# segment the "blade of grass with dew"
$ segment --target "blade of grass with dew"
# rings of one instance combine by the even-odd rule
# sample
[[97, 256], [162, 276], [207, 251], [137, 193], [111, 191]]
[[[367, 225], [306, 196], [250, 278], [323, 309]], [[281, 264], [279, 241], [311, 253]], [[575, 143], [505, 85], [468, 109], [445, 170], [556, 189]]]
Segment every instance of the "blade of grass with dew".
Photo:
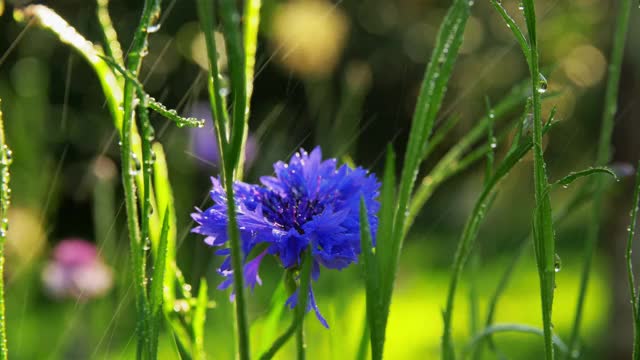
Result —
[[[545, 159], [543, 154], [542, 143], [543, 122], [541, 112], [541, 95], [547, 88], [546, 80], [540, 73], [534, 0], [524, 0], [523, 4], [525, 19], [528, 35], [528, 49], [523, 47], [523, 53], [529, 65], [532, 94], [533, 126], [533, 170], [535, 206], [533, 220], [534, 245], [540, 282], [541, 300], [545, 350], [545, 359], [554, 360], [554, 351], [552, 337], [552, 318], [553, 298], [555, 286], [555, 237], [552, 220], [552, 209], [548, 190], [549, 184], [547, 179]], [[508, 23], [518, 42], [523, 41], [518, 34], [519, 28], [513, 24]]]
[[159, 217], [163, 219], [167, 216], [169, 223], [169, 228], [167, 236], [167, 255], [163, 289], [163, 303], [165, 315], [172, 312], [175, 300], [176, 262], [175, 258], [176, 254], [177, 223], [175, 211], [172, 189], [169, 181], [166, 157], [162, 146], [158, 141], [152, 144], [152, 158], [155, 157], [153, 164], [154, 185], [156, 196], [157, 207], [159, 211]]
[[9, 168], [12, 161], [12, 153], [5, 140], [4, 123], [2, 109], [2, 103], [0, 99], [0, 220], [1, 218], [0, 227], [0, 360], [7, 360], [8, 356], [8, 350], [6, 330], [6, 326], [4, 286], [4, 270], [5, 256], [4, 251], [8, 227], [8, 211], [10, 204], [10, 172]]
[[[601, 129], [599, 138], [595, 165], [600, 166], [605, 165], [611, 160], [611, 146], [614, 123], [614, 119], [617, 112], [618, 90], [622, 63], [632, 4], [632, 0], [621, 0], [618, 4], [618, 9], [613, 37], [613, 46], [609, 64]], [[584, 253], [584, 260], [573, 325], [569, 341], [569, 354], [579, 353], [578, 343], [584, 303], [591, 270], [591, 264], [595, 247], [599, 236], [604, 196], [600, 179], [594, 179], [597, 189], [594, 200], [586, 241]]]
[[451, 131], [460, 121], [462, 117], [458, 115], [454, 115], [444, 120], [443, 124], [435, 130], [433, 135], [424, 150], [422, 154], [422, 159], [425, 161], [442, 142]]
[[149, 353], [151, 359], [157, 359], [158, 343], [158, 337], [163, 318], [163, 290], [165, 271], [167, 266], [169, 234], [170, 228], [170, 215], [168, 209], [165, 208], [160, 239], [157, 249], [153, 267], [151, 287], [149, 297], [149, 315], [151, 323], [151, 341]]
[[384, 340], [382, 337], [381, 318], [382, 304], [380, 300], [380, 273], [377, 266], [378, 264], [374, 251], [374, 247], [364, 198], [361, 198], [360, 205], [360, 231], [362, 259], [366, 288], [366, 310], [370, 333], [371, 339], [371, 352], [373, 358], [382, 358], [382, 353]]
[[244, 133], [247, 126], [246, 101], [246, 91], [244, 50], [239, 25], [239, 16], [233, 0], [222, 0], [220, 4], [224, 38], [229, 62], [231, 89], [233, 98], [231, 124], [231, 137], [224, 155], [223, 164], [226, 168], [224, 174], [228, 208], [228, 233], [230, 242], [232, 267], [234, 272], [233, 280], [235, 295], [237, 334], [240, 360], [250, 358], [250, 347], [248, 323], [246, 310], [244, 280], [242, 261], [242, 252], [240, 244], [240, 236], [237, 224], [233, 184], [239, 174], [240, 155], [244, 150]]
[[89, 64], [93, 69], [99, 80], [106, 98], [108, 107], [114, 121], [115, 126], [121, 134], [122, 130], [122, 111], [121, 106], [123, 97], [122, 90], [118, 77], [112, 72], [110, 67], [100, 58], [101, 51], [81, 35], [53, 10], [43, 5], [30, 5], [23, 8], [16, 8], [13, 15], [16, 22], [21, 23], [32, 23], [54, 34], [61, 42], [70, 46], [80, 54]]
[[[496, 333], [509, 332], [521, 333], [538, 335], [544, 337], [545, 335], [543, 330], [528, 325], [520, 324], [497, 324], [486, 328], [471, 340], [464, 350], [462, 358], [465, 359], [467, 354], [472, 353], [475, 348], [486, 338]], [[552, 341], [561, 353], [568, 353], [568, 346], [557, 336], [553, 334]]]
[[533, 146], [533, 142], [529, 140], [518, 145], [512, 144], [516, 148], [508, 152], [509, 155], [503, 160], [494, 173], [487, 181], [483, 189], [474, 206], [473, 210], [466, 223], [463, 231], [461, 235], [455, 255], [448, 291], [446, 306], [443, 313], [444, 327], [441, 346], [442, 346], [442, 359], [449, 360], [455, 359], [455, 354], [451, 336], [451, 321], [453, 313], [455, 296], [458, 282], [461, 276], [464, 265], [465, 265], [474, 244], [478, 231], [480, 225], [485, 216], [491, 200], [495, 195], [495, 189], [498, 184], [510, 171], [529, 151]]
[[[144, 265], [144, 246], [140, 230], [136, 200], [134, 174], [132, 170], [132, 153], [131, 149], [132, 133], [132, 127], [134, 116], [135, 91], [134, 83], [126, 78], [123, 93], [123, 117], [121, 143], [122, 179], [125, 195], [125, 204], [127, 216], [127, 224], [129, 235], [131, 256], [134, 268], [134, 288], [138, 313], [138, 357], [142, 356], [144, 350], [152, 340], [148, 338], [150, 334], [149, 323], [146, 317], [148, 310], [148, 301], [146, 289], [147, 280], [145, 275], [146, 269]], [[140, 68], [144, 54], [146, 53], [148, 28], [160, 12], [160, 3], [156, 0], [145, 0], [141, 18], [139, 24], [135, 30], [131, 47], [127, 60], [127, 70], [136, 77]]]
[[[107, 63], [101, 50], [88, 41], [54, 11], [44, 5], [31, 5], [24, 8], [18, 8], [14, 10], [14, 17], [17, 22], [26, 23], [32, 23], [54, 34], [63, 43], [68, 45], [79, 53], [88, 63], [92, 67], [99, 79], [115, 127], [122, 139], [123, 114], [121, 106], [123, 97], [122, 83], [112, 70], [112, 66]], [[139, 160], [142, 156], [141, 142], [135, 122], [131, 125], [131, 146], [132, 152]], [[138, 191], [143, 188], [143, 175], [139, 171], [135, 177]], [[152, 228], [159, 228], [159, 219], [154, 215], [152, 219]], [[152, 237], [159, 231], [152, 232]], [[142, 195], [139, 199], [142, 203]]]
[[[498, 302], [512, 277], [516, 266], [529, 246], [532, 234], [530, 232], [520, 240], [517, 251], [506, 268], [501, 276], [497, 286], [490, 299], [486, 317], [485, 327], [487, 328], [493, 325], [494, 318]], [[570, 201], [565, 204], [554, 212], [554, 226], [556, 226], [565, 220], [568, 216], [573, 214], [593, 196], [593, 192], [591, 188], [585, 185], [573, 196]], [[497, 349], [490, 336], [486, 338], [490, 348], [495, 353]]]
[[[443, 156], [429, 173], [422, 180], [411, 200], [409, 211], [405, 226], [405, 236], [419, 212], [438, 186], [450, 177], [463, 170], [476, 161], [482, 158], [490, 148], [488, 147], [480, 153], [474, 154], [478, 156], [469, 157], [465, 160], [461, 160], [462, 155], [476, 142], [479, 140], [486, 130], [489, 119], [488, 114], [477, 122], [472, 129], [467, 132], [463, 138], [459, 141]], [[527, 84], [523, 83], [513, 88], [510, 93], [493, 108], [496, 121], [521, 104], [525, 102], [529, 94]], [[427, 145], [422, 155], [425, 160], [431, 151]], [[433, 138], [436, 139], [437, 131]]]
[[202, 360], [206, 359], [206, 354], [204, 348], [204, 336], [206, 316], [206, 311], [208, 307], [208, 288], [206, 279], [201, 279], [195, 308], [192, 323], [192, 330], [194, 337], [194, 343], [193, 356], [195, 359]]
[[192, 117], [183, 117], [178, 115], [176, 110], [167, 108], [165, 105], [159, 102], [154, 98], [150, 96], [146, 93], [142, 84], [133, 74], [117, 63], [114, 59], [100, 55], [97, 55], [117, 72], [124, 76], [129, 81], [133, 82], [139, 99], [145, 102], [145, 109], [151, 109], [164, 117], [174, 122], [179, 127], [204, 127], [205, 120]]
[[628, 278], [633, 319], [633, 348], [632, 359], [637, 360], [640, 356], [640, 319], [638, 315], [638, 303], [637, 290], [632, 265], [632, 247], [637, 225], [638, 217], [638, 212], [640, 201], [640, 161], [637, 166], [632, 206], [630, 212], [630, 222], [628, 228], [627, 227], [628, 235], [625, 256]]
[[[288, 328], [271, 345], [268, 350], [263, 353], [260, 357], [261, 360], [265, 360], [272, 359], [275, 355], [286, 343], [303, 325], [308, 299], [309, 291], [299, 291], [301, 289], [309, 289], [310, 283], [311, 266], [312, 260], [307, 253], [302, 262], [302, 269], [300, 272], [300, 281], [298, 286], [298, 302], [295, 309], [294, 318]], [[291, 274], [287, 273], [288, 277], [293, 277]], [[292, 294], [294, 289], [289, 289]]]
[[[218, 57], [214, 32], [214, 19], [216, 15], [212, 0], [198, 0], [197, 3], [198, 16], [201, 30], [204, 34], [207, 51], [209, 68], [208, 85], [209, 100], [215, 127], [219, 154], [221, 159], [225, 159], [225, 156], [229, 139], [229, 120], [225, 98], [221, 95], [223, 87], [221, 83], [221, 77], [218, 66]], [[225, 167], [221, 166], [221, 175], [224, 179]]]
[[[376, 271], [370, 277], [365, 272], [365, 283], [367, 308], [363, 333], [361, 342], [365, 347], [364, 351], [358, 351], [366, 357], [366, 344], [370, 342], [372, 359], [381, 359], [383, 355], [386, 315], [383, 314], [382, 289], [380, 282], [382, 275], [380, 267], [380, 259], [389, 256], [392, 251], [392, 243], [388, 241], [377, 241], [375, 249], [376, 256], [369, 259]], [[379, 223], [377, 235], [378, 239], [391, 239], [393, 228], [396, 194], [396, 176], [395, 153], [391, 144], [388, 144], [380, 200], [381, 206], [379, 213]], [[361, 228], [361, 241], [364, 241], [364, 233]], [[375, 277], [377, 281], [370, 281]], [[360, 247], [364, 250], [368, 247]], [[369, 342], [366, 338], [370, 338]]]
[[454, 0], [441, 26], [438, 34], [435, 48], [427, 67], [418, 98], [407, 145], [398, 194], [398, 200], [394, 218], [394, 224], [391, 237], [386, 239], [379, 238], [379, 242], [392, 241], [391, 251], [380, 256], [383, 312], [382, 311], [381, 332], [385, 331], [400, 254], [404, 239], [404, 230], [411, 197], [425, 145], [432, 131], [436, 115], [440, 109], [448, 81], [462, 41], [465, 26], [470, 13], [471, 3], [466, 0]]
[[610, 168], [606, 167], [593, 167], [584, 170], [573, 172], [551, 184], [551, 188], [558, 186], [566, 187], [578, 179], [592, 175], [599, 174], [606, 174], [610, 175], [617, 180], [617, 175]]
[[114, 59], [119, 64], [124, 66], [123, 57], [123, 52], [117, 37], [117, 33], [114, 27], [108, 10], [109, 0], [96, 0], [96, 13], [102, 34], [104, 46], [104, 50], [107, 56]]

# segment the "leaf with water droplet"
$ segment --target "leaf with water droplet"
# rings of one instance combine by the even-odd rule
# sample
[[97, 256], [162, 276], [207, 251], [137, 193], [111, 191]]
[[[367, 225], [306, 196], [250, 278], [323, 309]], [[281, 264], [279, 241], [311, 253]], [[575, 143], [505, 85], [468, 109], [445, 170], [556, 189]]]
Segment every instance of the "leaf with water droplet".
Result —
[[593, 167], [581, 171], [573, 172], [552, 184], [552, 188], [554, 186], [560, 185], [566, 188], [566, 187], [572, 183], [576, 180], [583, 177], [595, 174], [607, 174], [611, 176], [615, 179], [618, 179], [614, 171], [607, 167]]

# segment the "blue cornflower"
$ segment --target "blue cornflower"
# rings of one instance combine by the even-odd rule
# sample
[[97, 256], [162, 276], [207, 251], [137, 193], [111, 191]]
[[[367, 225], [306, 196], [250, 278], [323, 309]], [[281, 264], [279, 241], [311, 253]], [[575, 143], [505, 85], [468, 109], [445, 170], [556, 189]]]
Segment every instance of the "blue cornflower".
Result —
[[[313, 280], [318, 281], [321, 266], [330, 269], [342, 269], [356, 261], [361, 251], [359, 211], [361, 196], [366, 201], [368, 216], [374, 238], [377, 227], [378, 197], [380, 184], [374, 175], [359, 167], [354, 169], [344, 165], [337, 167], [336, 159], [322, 160], [321, 148], [317, 147], [309, 154], [303, 150], [295, 154], [288, 164], [280, 161], [274, 165], [275, 176], [261, 177], [261, 186], [237, 182], [233, 185], [237, 211], [237, 219], [241, 237], [241, 245], [244, 256], [244, 274], [246, 285], [252, 289], [261, 282], [258, 272], [261, 261], [267, 255], [275, 256], [285, 269], [298, 269], [301, 265], [302, 253], [310, 247], [313, 261], [311, 275]], [[226, 194], [218, 179], [212, 178], [213, 188], [210, 193], [214, 205], [203, 211], [199, 209], [191, 217], [199, 224], [192, 231], [206, 236], [205, 241], [210, 246], [223, 247], [227, 241], [227, 203]], [[227, 256], [217, 272], [227, 278], [217, 287], [224, 290], [233, 283], [233, 272], [230, 259], [230, 250], [226, 247], [216, 251], [217, 255]], [[308, 311], [313, 309], [322, 325], [328, 327], [318, 308], [310, 285]], [[296, 307], [298, 290], [286, 302], [290, 308]], [[248, 256], [257, 245], [261, 252], [250, 260]]]

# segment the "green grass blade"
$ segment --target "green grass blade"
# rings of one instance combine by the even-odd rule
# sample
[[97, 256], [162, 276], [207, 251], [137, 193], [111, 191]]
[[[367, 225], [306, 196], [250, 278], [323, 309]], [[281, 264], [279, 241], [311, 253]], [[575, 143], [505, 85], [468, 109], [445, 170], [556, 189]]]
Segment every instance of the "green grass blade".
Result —
[[[148, 300], [146, 290], [146, 271], [144, 259], [144, 240], [141, 236], [136, 200], [135, 175], [132, 152], [132, 132], [134, 120], [135, 86], [131, 80], [125, 79], [123, 94], [123, 117], [121, 143], [122, 179], [125, 195], [125, 201], [127, 217], [127, 221], [134, 272], [134, 286], [138, 311], [138, 355], [145, 353], [150, 356], [150, 345], [152, 341], [149, 320], [146, 316], [148, 312]], [[159, 1], [145, 0], [140, 22], [134, 33], [133, 41], [127, 60], [127, 70], [136, 78], [140, 68], [143, 57], [147, 50], [147, 29], [158, 15], [160, 11]]]
[[96, 13], [102, 34], [105, 52], [107, 56], [114, 59], [119, 64], [124, 66], [123, 57], [123, 52], [117, 37], [117, 33], [112, 23], [108, 8], [109, 0], [97, 0]]
[[384, 325], [382, 322], [382, 306], [380, 294], [380, 273], [378, 267], [377, 257], [374, 252], [372, 236], [367, 214], [367, 210], [364, 198], [360, 199], [360, 227], [362, 259], [366, 289], [366, 309], [368, 322], [370, 329], [372, 358], [377, 359], [381, 359], [383, 354], [384, 336]]
[[[248, 119], [250, 112], [250, 107], [253, 90], [255, 59], [257, 47], [257, 41], [260, 19], [260, 10], [262, 0], [245, 0], [244, 6], [243, 27], [244, 62], [245, 66], [244, 72], [245, 86], [245, 111], [244, 116]], [[236, 167], [238, 173], [236, 177], [240, 180], [243, 176], [245, 157], [245, 152], [241, 149], [239, 156], [238, 164]], [[242, 144], [245, 144], [248, 136], [248, 126], [244, 126]]]
[[[300, 289], [309, 289], [310, 283], [311, 266], [313, 261], [309, 253], [306, 253], [303, 258], [302, 263], [302, 269], [300, 272], [300, 279], [298, 287], [298, 302], [295, 309], [294, 318], [290, 325], [273, 343], [260, 357], [261, 360], [265, 360], [272, 359], [275, 355], [286, 343], [303, 325], [308, 299], [308, 291], [300, 291]], [[288, 274], [291, 279], [294, 275]], [[290, 289], [292, 294], [295, 289]]]
[[523, 52], [528, 60], [531, 80], [533, 119], [533, 147], [534, 159], [533, 174], [535, 191], [534, 230], [534, 239], [537, 263], [540, 280], [541, 298], [544, 336], [545, 344], [545, 356], [547, 360], [554, 360], [554, 351], [552, 337], [552, 318], [553, 296], [555, 285], [555, 238], [552, 221], [552, 210], [548, 190], [548, 183], [542, 145], [543, 122], [541, 112], [541, 92], [546, 90], [546, 82], [542, 90], [538, 54], [535, 7], [533, 0], [524, 0], [523, 5], [529, 39], [529, 52]]
[[[618, 10], [615, 23], [615, 30], [613, 36], [613, 46], [609, 63], [602, 122], [597, 152], [596, 165], [600, 166], [605, 165], [611, 160], [611, 144], [614, 125], [614, 118], [617, 112], [618, 91], [623, 57], [632, 4], [632, 0], [621, 0], [618, 4]], [[601, 179], [593, 179], [597, 188], [591, 214], [584, 253], [584, 261], [576, 306], [575, 316], [569, 343], [570, 353], [577, 352], [582, 315], [591, 269], [591, 264], [600, 230], [600, 222], [603, 215], [602, 211], [604, 199], [604, 192]], [[634, 344], [634, 348], [640, 348], [640, 344]]]
[[381, 205], [379, 213], [379, 222], [376, 249], [377, 259], [382, 269], [388, 269], [393, 266], [392, 249], [392, 243], [391, 238], [393, 229], [394, 213], [396, 210], [396, 159], [393, 147], [389, 143], [387, 150], [380, 201]]
[[[529, 249], [529, 243], [533, 234], [529, 233], [521, 239], [517, 250], [515, 254], [501, 276], [497, 286], [490, 299], [486, 317], [485, 327], [490, 327], [493, 323], [495, 314], [499, 300], [511, 279], [516, 267], [526, 250]], [[589, 186], [583, 186], [570, 201], [556, 211], [554, 215], [554, 226], [564, 221], [570, 215], [575, 214], [577, 210], [587, 202], [593, 196], [593, 192]], [[495, 346], [491, 340], [491, 337], [487, 337], [487, 341], [491, 349], [496, 352]]]
[[285, 309], [283, 305], [287, 299], [286, 290], [284, 285], [284, 281], [280, 281], [271, 298], [268, 312], [265, 319], [262, 332], [260, 338], [261, 342], [260, 351], [262, 353], [268, 350], [271, 343], [276, 337], [278, 325]]
[[632, 245], [636, 230], [638, 218], [638, 212], [640, 201], [640, 161], [637, 167], [632, 206], [630, 213], [630, 222], [628, 228], [628, 237], [625, 255], [628, 277], [628, 281], [632, 306], [633, 322], [633, 345], [633, 360], [640, 358], [640, 319], [638, 315], [638, 301], [637, 290], [632, 265]]
[[392, 292], [404, 237], [404, 230], [411, 197], [421, 160], [427, 140], [431, 134], [437, 112], [440, 108], [447, 84], [462, 41], [464, 30], [470, 11], [470, 2], [463, 0], [455, 0], [444, 19], [438, 34], [435, 48], [425, 74], [417, 102], [405, 155], [398, 196], [398, 203], [394, 223], [392, 239], [393, 243], [390, 256], [392, 264], [391, 268], [381, 269], [382, 279], [383, 317], [387, 317], [390, 305]]
[[[520, 324], [498, 324], [486, 328], [474, 337], [465, 348], [463, 359], [466, 358], [466, 355], [472, 353], [476, 346], [477, 346], [486, 338], [496, 333], [511, 332], [530, 334], [544, 336], [543, 330], [528, 325]], [[553, 343], [561, 353], [568, 353], [568, 346], [557, 336], [553, 334], [552, 339]]]
[[596, 174], [606, 174], [611, 176], [617, 180], [616, 174], [610, 168], [606, 167], [593, 167], [584, 170], [573, 172], [567, 175], [561, 179], [553, 183], [551, 187], [560, 185], [561, 186], [566, 187], [572, 183], [576, 180], [580, 178]]
[[[488, 125], [490, 120], [488, 114], [478, 121], [471, 130], [470, 130], [443, 156], [429, 173], [422, 180], [411, 200], [409, 211], [405, 225], [405, 236], [419, 212], [438, 186], [448, 179], [482, 158], [492, 148], [488, 147], [461, 160], [464, 153], [475, 143], [479, 140], [486, 131]], [[530, 92], [527, 86], [528, 84], [523, 83], [513, 88], [510, 93], [497, 104], [493, 109], [496, 121], [521, 104], [525, 102]]]
[[192, 323], [192, 328], [194, 340], [193, 358], [201, 360], [207, 359], [204, 348], [204, 336], [206, 316], [206, 311], [208, 307], [208, 288], [206, 279], [201, 279], [195, 308]]
[[[197, 0], [198, 17], [200, 22], [200, 27], [204, 34], [209, 64], [208, 89], [210, 105], [211, 106], [220, 157], [224, 161], [228, 143], [229, 143], [229, 120], [227, 112], [227, 105], [225, 99], [221, 94], [223, 86], [221, 82], [221, 75], [218, 66], [218, 59], [217, 46], [214, 34], [214, 19], [216, 15], [213, 0]], [[224, 165], [220, 168], [224, 179]]]
[[433, 152], [442, 142], [451, 131], [459, 122], [463, 118], [457, 114], [446, 119], [442, 125], [436, 130], [428, 143], [425, 147], [421, 157], [423, 161], [427, 159]]
[[0, 219], [3, 219], [0, 223], [0, 360], [7, 360], [8, 356], [8, 350], [6, 328], [4, 278], [4, 269], [5, 257], [4, 250], [8, 228], [8, 211], [10, 204], [10, 173], [9, 168], [12, 161], [12, 153], [6, 142], [5, 137], [4, 124], [2, 110], [2, 104], [0, 99]]
[[495, 194], [495, 190], [498, 184], [509, 172], [526, 154], [532, 147], [532, 141], [527, 141], [522, 144], [501, 162], [494, 175], [488, 179], [482, 191], [475, 204], [471, 214], [468, 218], [460, 238], [454, 259], [448, 292], [446, 307], [444, 313], [444, 327], [442, 341], [442, 358], [446, 360], [455, 359], [454, 349], [451, 337], [451, 321], [454, 311], [454, 301], [458, 283], [465, 265], [473, 247], [481, 223], [485, 216]]
[[152, 342], [150, 355], [152, 359], [157, 357], [158, 337], [163, 318], [162, 306], [163, 302], [163, 288], [165, 272], [168, 265], [167, 261], [168, 253], [168, 245], [170, 217], [168, 209], [165, 208], [160, 239], [155, 257], [153, 271], [150, 294], [149, 294], [151, 326], [153, 332], [151, 340]]
[[240, 31], [239, 21], [240, 17], [236, 8], [234, 0], [220, 0], [220, 14], [227, 53], [231, 88], [233, 100], [232, 109], [231, 136], [228, 148], [228, 155], [226, 158], [227, 171], [240, 172], [233, 177], [237, 177], [241, 173], [239, 166], [240, 156], [244, 151], [245, 133], [247, 125], [247, 96], [245, 59], [243, 41]]
[[162, 219], [168, 218], [169, 224], [167, 239], [166, 264], [163, 289], [163, 301], [165, 313], [169, 313], [173, 311], [173, 307], [175, 300], [176, 263], [175, 262], [176, 252], [177, 222], [174, 205], [173, 194], [169, 180], [166, 158], [162, 145], [157, 142], [151, 146], [155, 155], [154, 168], [154, 185], [156, 197], [157, 207], [159, 211], [158, 217]]
[[507, 26], [512, 32], [518, 43], [519, 44], [529, 66], [531, 66], [532, 59], [530, 55], [531, 53], [531, 49], [528, 42], [520, 28], [514, 20], [507, 12], [505, 8], [501, 5], [501, 0], [490, 0], [492, 4], [503, 18]]

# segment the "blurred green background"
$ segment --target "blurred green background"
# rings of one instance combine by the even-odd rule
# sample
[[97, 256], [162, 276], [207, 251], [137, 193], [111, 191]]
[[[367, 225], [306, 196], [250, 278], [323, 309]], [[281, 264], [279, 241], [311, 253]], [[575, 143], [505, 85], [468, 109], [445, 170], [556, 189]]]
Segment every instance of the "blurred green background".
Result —
[[[12, 168], [12, 203], [7, 260], [7, 322], [11, 359], [41, 359], [132, 358], [135, 354], [133, 293], [130, 287], [117, 140], [100, 85], [93, 71], [75, 52], [38, 27], [15, 24], [12, 8], [26, 3], [8, 3], [0, 20], [0, 93], [9, 144], [15, 153]], [[320, 144], [326, 156], [350, 156], [355, 162], [380, 174], [383, 149], [391, 141], [398, 152], [404, 148], [418, 89], [439, 26], [450, 1], [430, 0], [265, 1], [263, 6], [250, 125], [256, 143], [255, 158], [246, 176], [250, 182], [270, 173], [273, 161], [286, 159], [301, 146], [308, 149]], [[538, 0], [541, 61], [551, 90], [560, 94], [545, 102], [545, 111], [556, 105], [561, 123], [548, 135], [546, 152], [551, 180], [594, 163], [616, 0]], [[386, 354], [389, 359], [436, 359], [442, 328], [441, 316], [455, 244], [482, 184], [484, 169], [481, 163], [443, 185], [425, 207], [406, 242], [390, 317]], [[214, 272], [219, 262], [199, 236], [190, 235], [192, 207], [206, 204], [210, 176], [217, 175], [217, 168], [195, 144], [198, 130], [179, 129], [157, 116], [152, 118], [159, 141], [165, 146], [179, 214], [179, 265], [190, 284], [205, 275], [216, 306], [207, 313], [206, 347], [211, 359], [233, 358], [232, 312], [227, 294], [214, 289], [221, 278]], [[433, 156], [435, 160], [486, 112], [485, 95], [495, 104], [528, 75], [524, 60], [505, 24], [486, 0], [476, 0], [441, 115], [461, 115], [462, 121]], [[581, 353], [585, 359], [630, 358], [631, 319], [623, 260], [632, 179], [624, 178], [607, 195], [605, 218], [586, 305]], [[454, 334], [459, 349], [467, 343], [471, 327], [468, 296], [473, 287], [480, 299], [481, 320], [500, 276], [517, 251], [519, 241], [529, 230], [532, 207], [531, 161], [527, 157], [505, 181], [478, 237], [478, 263], [468, 266], [454, 316]], [[206, 98], [206, 48], [197, 23], [194, 1], [164, 0], [160, 30], [152, 35], [141, 75], [148, 93], [187, 116]], [[365, 293], [358, 265], [342, 271], [325, 271], [315, 287], [319, 305], [332, 328], [326, 331], [312, 316], [307, 322], [310, 359], [351, 359], [357, 351], [363, 327]], [[102, 297], [83, 301], [52, 298], [43, 287], [43, 272], [56, 244], [69, 237], [84, 238], [99, 245], [104, 263], [113, 269], [114, 287]], [[640, 11], [633, 11], [625, 58], [614, 141], [616, 163], [636, 163], [640, 147], [638, 142], [640, 106]], [[562, 267], [558, 275], [553, 321], [558, 334], [567, 337], [573, 320], [588, 213], [583, 208], [558, 227], [557, 238]], [[540, 326], [540, 304], [533, 251], [529, 248], [499, 305], [495, 320]], [[250, 299], [253, 349], [257, 352], [269, 343], [261, 335], [272, 294], [281, 278], [281, 271], [272, 259], [262, 269], [263, 286], [256, 288]], [[101, 42], [93, 1], [59, 0], [46, 2], [89, 40]], [[111, 17], [126, 52], [143, 2], [116, 0], [110, 2]], [[532, 335], [496, 335], [497, 343], [511, 359], [538, 359], [541, 355], [542, 339]], [[173, 341], [164, 333], [161, 340], [161, 358], [177, 358]], [[554, 206], [566, 201], [579, 185], [553, 193]], [[517, 0], [503, 0], [504, 6], [522, 23]], [[288, 348], [278, 358], [288, 358], [293, 349]], [[290, 315], [286, 313], [279, 325], [284, 328]], [[504, 144], [498, 147], [498, 157], [506, 150]]]

